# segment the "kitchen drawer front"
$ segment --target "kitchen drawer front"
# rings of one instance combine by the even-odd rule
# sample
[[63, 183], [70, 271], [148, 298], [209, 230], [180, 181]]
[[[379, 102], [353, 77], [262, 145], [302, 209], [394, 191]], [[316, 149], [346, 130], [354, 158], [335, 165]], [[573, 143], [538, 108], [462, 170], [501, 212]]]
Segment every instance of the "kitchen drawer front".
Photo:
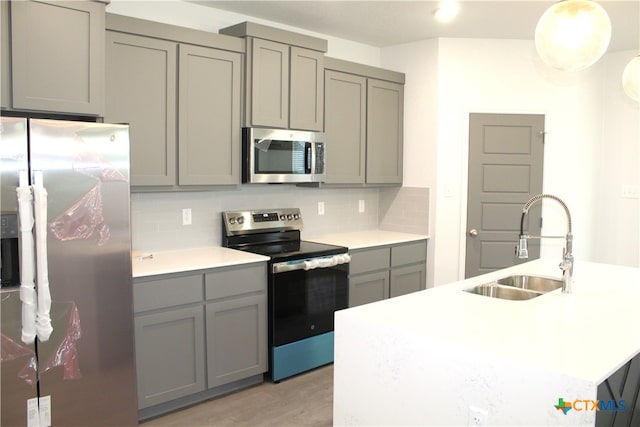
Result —
[[426, 262], [426, 241], [419, 241], [421, 242], [400, 245], [392, 247], [391, 254], [391, 265], [392, 267], [420, 262]]
[[202, 301], [203, 293], [202, 289], [203, 279], [203, 275], [195, 275], [169, 278], [144, 282], [134, 282], [134, 311], [137, 313], [157, 309], [171, 307], [198, 302]]
[[266, 263], [253, 264], [245, 265], [240, 268], [219, 269], [205, 275], [205, 296], [207, 300], [222, 298], [257, 292], [265, 292], [267, 275], [266, 270]]
[[385, 248], [371, 249], [362, 251], [350, 252], [351, 257], [350, 266], [350, 275], [385, 269], [388, 269], [390, 264], [390, 248], [386, 247]]

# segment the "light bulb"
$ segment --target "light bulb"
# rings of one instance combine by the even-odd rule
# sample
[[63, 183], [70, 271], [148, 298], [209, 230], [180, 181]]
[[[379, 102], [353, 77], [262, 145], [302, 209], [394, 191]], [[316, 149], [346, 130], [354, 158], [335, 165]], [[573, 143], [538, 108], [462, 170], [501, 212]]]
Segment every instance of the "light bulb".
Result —
[[622, 75], [622, 84], [624, 91], [629, 97], [638, 102], [640, 102], [640, 55], [638, 55], [629, 62], [625, 68]]
[[554, 68], [565, 71], [577, 71], [585, 69], [593, 64], [606, 52], [611, 36], [611, 22], [605, 10], [595, 2], [588, 0], [564, 0], [548, 8], [537, 23], [535, 34], [535, 44], [539, 55], [544, 62]]
[[440, 22], [445, 23], [452, 21], [456, 17], [460, 10], [460, 7], [457, 1], [451, 0], [444, 0], [440, 2], [439, 7], [434, 11], [434, 15], [436, 19]]

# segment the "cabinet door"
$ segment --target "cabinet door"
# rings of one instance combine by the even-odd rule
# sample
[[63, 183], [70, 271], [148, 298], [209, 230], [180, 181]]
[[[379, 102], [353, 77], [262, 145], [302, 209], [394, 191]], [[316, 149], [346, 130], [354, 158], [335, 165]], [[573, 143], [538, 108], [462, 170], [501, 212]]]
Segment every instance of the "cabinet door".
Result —
[[12, 1], [10, 7], [12, 56], [11, 69], [13, 90], [12, 95], [13, 108], [94, 115], [103, 115], [105, 106], [104, 68], [105, 52], [105, 3], [89, 1], [58, 1], [54, 2], [32, 1]]
[[138, 316], [135, 319], [136, 364], [138, 387], [138, 408], [141, 409], [205, 390], [205, 375], [203, 313], [203, 306], [197, 306]]
[[403, 177], [403, 160], [402, 156], [403, 140], [403, 85], [374, 79], [368, 79], [367, 108], [367, 155], [366, 182], [370, 184], [401, 184]]
[[130, 124], [130, 138], [131, 186], [151, 186], [176, 185], [176, 89], [177, 82], [176, 69], [177, 43], [127, 34], [107, 31], [107, 83], [106, 122]]
[[234, 184], [240, 183], [240, 102], [241, 54], [191, 45], [180, 45], [179, 66], [179, 185], [201, 185]]
[[289, 128], [316, 131], [323, 131], [324, 127], [324, 81], [323, 70], [324, 56], [322, 52], [296, 47], [290, 47], [290, 108]]
[[289, 46], [275, 42], [259, 39], [251, 39], [252, 48], [251, 53], [251, 86], [248, 91], [251, 115], [250, 124], [254, 126], [263, 126], [283, 128], [287, 128], [289, 119]]
[[327, 70], [325, 74], [325, 121], [327, 169], [327, 176], [326, 183], [335, 184], [365, 183], [366, 127], [366, 78], [349, 74]]
[[208, 387], [210, 388], [266, 372], [267, 368], [266, 319], [266, 298], [264, 294], [240, 297], [206, 304], [207, 338], [207, 355]]
[[366, 274], [349, 278], [349, 307], [353, 307], [389, 298], [389, 272], [387, 270], [381, 272]]
[[426, 288], [426, 266], [422, 264], [418, 264], [416, 265], [391, 269], [390, 276], [390, 297], [394, 297], [418, 291]]
[[0, 107], [8, 109], [12, 107], [11, 98], [11, 66], [10, 31], [9, 8], [9, 1], [0, 1], [0, 85]]

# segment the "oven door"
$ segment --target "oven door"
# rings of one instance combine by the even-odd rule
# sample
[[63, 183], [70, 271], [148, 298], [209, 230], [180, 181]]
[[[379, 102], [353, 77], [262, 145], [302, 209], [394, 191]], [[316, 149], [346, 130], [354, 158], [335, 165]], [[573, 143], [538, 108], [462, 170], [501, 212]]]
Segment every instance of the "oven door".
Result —
[[273, 264], [270, 283], [271, 303], [271, 346], [279, 346], [333, 331], [334, 327], [334, 312], [348, 307], [348, 268], [349, 254], [335, 255], [335, 256]]

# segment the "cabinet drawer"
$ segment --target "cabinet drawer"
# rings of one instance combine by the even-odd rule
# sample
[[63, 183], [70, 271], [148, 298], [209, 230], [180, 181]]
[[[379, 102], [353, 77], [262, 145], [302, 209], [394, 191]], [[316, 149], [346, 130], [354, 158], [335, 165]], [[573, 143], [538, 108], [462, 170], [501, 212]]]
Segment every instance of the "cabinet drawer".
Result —
[[253, 292], [262, 292], [266, 291], [266, 263], [261, 263], [257, 264], [247, 265], [240, 268], [224, 269], [220, 269], [205, 275], [205, 295], [207, 300], [227, 297], [245, 294]]
[[351, 252], [350, 274], [357, 274], [365, 272], [380, 270], [389, 268], [390, 262], [390, 249], [387, 247], [385, 248], [374, 249], [357, 252]]
[[193, 276], [176, 277], [145, 282], [134, 282], [134, 310], [136, 313], [161, 308], [177, 306], [202, 301], [202, 275], [191, 275]]
[[421, 262], [426, 262], [426, 241], [421, 241], [419, 242], [396, 246], [392, 247], [391, 254], [391, 265], [392, 267], [414, 263]]

